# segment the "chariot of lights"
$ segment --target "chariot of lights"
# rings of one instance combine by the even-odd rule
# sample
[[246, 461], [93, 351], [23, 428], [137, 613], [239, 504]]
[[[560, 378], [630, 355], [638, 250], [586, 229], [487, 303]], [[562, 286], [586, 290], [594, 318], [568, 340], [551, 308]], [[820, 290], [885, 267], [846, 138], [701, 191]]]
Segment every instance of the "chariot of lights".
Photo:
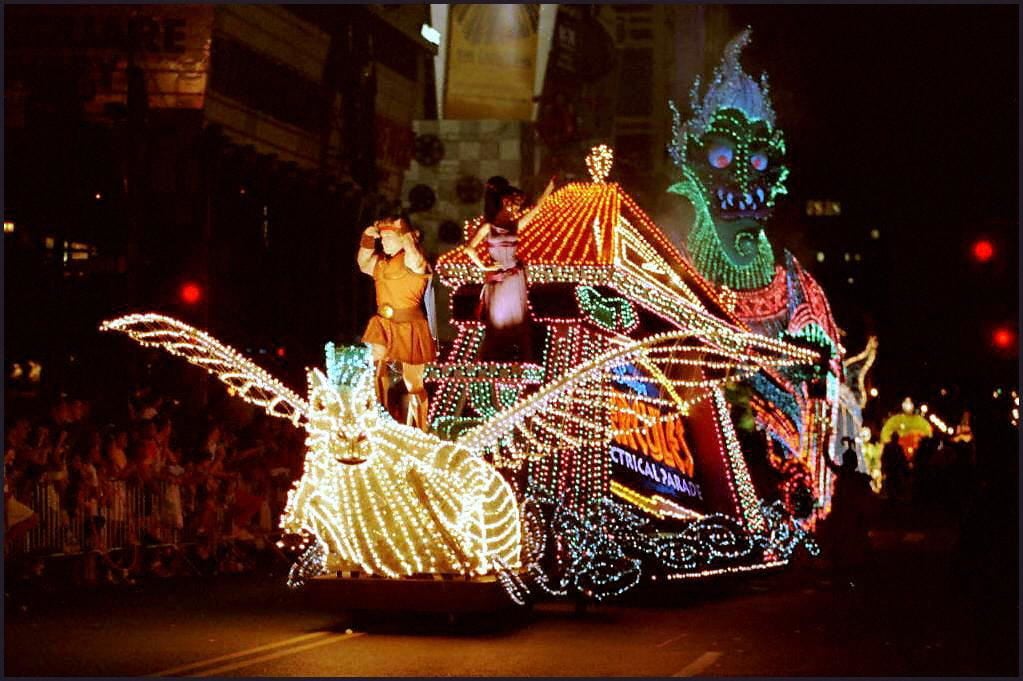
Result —
[[432, 434], [396, 422], [377, 402], [367, 348], [326, 346], [326, 368], [308, 370], [308, 393], [303, 398], [249, 360], [202, 331], [159, 314], [129, 315], [104, 323], [102, 329], [122, 332], [143, 345], [160, 347], [212, 373], [243, 399], [308, 431], [304, 473], [294, 486], [280, 526], [287, 531], [312, 535], [312, 544], [293, 569], [292, 581], [319, 575], [369, 575], [397, 579], [429, 574], [497, 577], [517, 602], [538, 591], [606, 597], [635, 585], [645, 573], [653, 579], [675, 579], [780, 565], [807, 536], [779, 505], [764, 504], [755, 490], [734, 434], [722, 387], [761, 370], [818, 362], [814, 351], [746, 331], [633, 200], [606, 177], [610, 151], [600, 147], [592, 154], [593, 181], [571, 183], [555, 193], [520, 238], [519, 255], [528, 264], [531, 317], [543, 341], [537, 363], [484, 362], [475, 358], [486, 328], [469, 310], [479, 297], [480, 274], [461, 250], [444, 255], [436, 265], [441, 281], [452, 288], [453, 321], [459, 332], [450, 352], [427, 371], [434, 388]]
[[[451, 320], [458, 333], [450, 350], [426, 370], [432, 394], [429, 433], [399, 423], [378, 404], [368, 348], [326, 344], [324, 369], [308, 369], [308, 393], [302, 397], [249, 360], [201, 330], [159, 314], [133, 314], [103, 323], [103, 330], [122, 332], [140, 344], [161, 348], [207, 370], [232, 389], [233, 394], [307, 431], [304, 471], [291, 489], [280, 527], [307, 537], [307, 548], [292, 568], [290, 580], [408, 580], [439, 576], [497, 584], [515, 604], [542, 594], [611, 598], [645, 579], [669, 581], [782, 566], [800, 546], [816, 552], [807, 521], [794, 519], [779, 493], [755, 485], [735, 432], [725, 387], [740, 382], [775, 386], [776, 397], [757, 402], [757, 419], [767, 427], [793, 420], [784, 391], [801, 372], [829, 371], [836, 354], [794, 337], [757, 330], [737, 314], [733, 291], [700, 273], [698, 260], [681, 251], [618, 184], [608, 181], [612, 151], [600, 145], [587, 158], [591, 181], [570, 182], [553, 193], [519, 235], [517, 257], [527, 267], [529, 312], [537, 346], [536, 361], [486, 361], [479, 354], [487, 329], [476, 311], [485, 275], [462, 248], [443, 254], [435, 265], [439, 280], [451, 289]], [[708, 192], [690, 169], [676, 191], [703, 203], [705, 221]], [[826, 471], [819, 458], [827, 447], [826, 432], [801, 450], [805, 467]], [[802, 390], [810, 414], [823, 418], [833, 401], [815, 407]], [[819, 324], [804, 333], [820, 341]], [[478, 228], [480, 218], [466, 224], [467, 234]], [[796, 428], [774, 426], [782, 435]]]

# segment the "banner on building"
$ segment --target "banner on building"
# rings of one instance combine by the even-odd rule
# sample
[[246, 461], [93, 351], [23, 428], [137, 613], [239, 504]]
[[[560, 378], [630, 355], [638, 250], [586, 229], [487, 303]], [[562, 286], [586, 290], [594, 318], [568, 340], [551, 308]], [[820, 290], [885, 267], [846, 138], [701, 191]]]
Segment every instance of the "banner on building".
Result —
[[393, 198], [400, 197], [404, 174], [410, 163], [415, 138], [410, 121], [399, 120], [378, 113], [375, 117], [374, 124], [378, 191], [384, 195]]
[[204, 103], [213, 23], [213, 7], [208, 5], [76, 5], [8, 7], [6, 13], [5, 47], [8, 89], [43, 98], [48, 88], [53, 89], [55, 79], [74, 78], [73, 86], [86, 114], [103, 114], [107, 104], [123, 104], [127, 101], [129, 63], [134, 62], [144, 73], [149, 108], [201, 109]]
[[531, 120], [533, 102], [538, 36], [539, 4], [474, 4], [460, 5], [450, 5], [444, 108], [445, 119], [462, 119]]

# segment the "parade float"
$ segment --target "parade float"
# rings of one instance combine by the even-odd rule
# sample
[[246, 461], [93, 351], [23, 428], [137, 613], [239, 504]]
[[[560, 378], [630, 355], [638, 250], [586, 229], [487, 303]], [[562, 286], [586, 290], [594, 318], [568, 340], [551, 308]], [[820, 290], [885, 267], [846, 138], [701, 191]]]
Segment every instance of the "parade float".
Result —
[[461, 249], [445, 255], [436, 266], [440, 280], [453, 288], [452, 305], [458, 336], [447, 355], [428, 367], [427, 380], [432, 386], [431, 433], [398, 422], [380, 404], [374, 388], [375, 371], [367, 347], [326, 347], [326, 368], [308, 370], [308, 393], [303, 398], [243, 356], [202, 331], [159, 314], [133, 314], [104, 323], [103, 330], [122, 332], [141, 344], [161, 348], [209, 371], [231, 388], [233, 394], [307, 431], [307, 452], [302, 478], [295, 483], [280, 527], [309, 539], [291, 574], [294, 582], [315, 578], [358, 583], [423, 579], [440, 590], [456, 588], [451, 582], [497, 585], [511, 602], [523, 602], [539, 593], [607, 598], [633, 587], [642, 578], [674, 580], [784, 565], [798, 545], [812, 542], [779, 504], [767, 504], [757, 495], [735, 438], [722, 389], [736, 380], [820, 361], [817, 351], [746, 331], [649, 218], [617, 184], [605, 182], [611, 155], [605, 147], [592, 154], [593, 181], [568, 184], [554, 193], [519, 240], [519, 258], [528, 263], [530, 315], [539, 351], [534, 362], [496, 362], [477, 359], [485, 328], [473, 312], [483, 276]]
[[[932, 420], [936, 418], [932, 413], [928, 419], [926, 404], [919, 409], [908, 396], [903, 400], [900, 411], [889, 416], [883, 424], [880, 433], [880, 442], [882, 446], [890, 441], [892, 435], [898, 435], [898, 442], [901, 447], [908, 462], [912, 462], [916, 451], [923, 439], [928, 438], [934, 435]], [[947, 430], [944, 422], [939, 420], [934, 425], [940, 424], [940, 429], [943, 433]]]
[[[162, 348], [215, 375], [237, 396], [307, 431], [305, 469], [290, 493], [280, 528], [299, 537], [302, 550], [289, 581], [343, 590], [351, 607], [376, 607], [397, 599], [408, 608], [428, 601], [449, 612], [468, 600], [481, 609], [553, 596], [605, 599], [623, 593], [644, 580], [667, 582], [782, 567], [800, 546], [817, 551], [804, 520], [793, 518], [784, 498], [755, 484], [736, 435], [726, 389], [742, 382], [756, 387], [756, 417], [778, 443], [780, 457], [797, 462], [821, 498], [826, 494], [822, 460], [835, 414], [841, 351], [823, 293], [790, 257], [777, 274], [760, 260], [753, 268], [766, 277], [772, 305], [756, 306], [749, 294], [762, 281], [748, 276], [704, 277], [701, 250], [691, 262], [618, 184], [608, 181], [614, 153], [601, 144], [586, 158], [591, 180], [566, 184], [542, 199], [515, 237], [516, 267], [505, 269], [493, 263], [494, 248], [474, 239], [483, 217], [466, 224], [467, 246], [448, 252], [436, 262], [436, 277], [451, 290], [451, 318], [457, 334], [450, 349], [425, 366], [429, 421], [413, 429], [380, 404], [380, 359], [365, 346], [326, 346], [325, 368], [308, 370], [308, 394], [301, 396], [205, 332], [159, 314], [133, 314], [103, 323], [103, 330], [122, 332], [140, 344]], [[528, 340], [516, 360], [487, 349], [492, 327], [480, 313], [485, 286], [521, 269], [525, 275]], [[700, 200], [694, 240], [718, 233], [708, 207], [716, 185], [706, 185], [684, 161], [686, 191], [672, 190]], [[741, 254], [751, 238], [758, 254], [771, 256], [761, 230], [743, 230], [733, 241]], [[748, 189], [766, 207], [780, 191], [785, 172], [773, 170], [774, 184]], [[773, 163], [782, 149], [777, 131], [761, 129]], [[366, 238], [363, 272], [375, 271]], [[676, 129], [677, 153], [686, 148], [684, 129]], [[738, 147], [732, 153], [748, 164], [748, 150]], [[715, 130], [725, 119], [711, 116], [706, 124]], [[753, 204], [739, 209], [761, 215]], [[725, 60], [734, 65], [738, 47]]]
[[828, 513], [832, 479], [823, 457], [839, 458], [842, 433], [857, 439], [862, 421], [855, 394], [842, 390], [844, 348], [825, 293], [806, 269], [786, 250], [778, 263], [766, 230], [777, 199], [786, 193], [785, 141], [770, 100], [766, 74], [757, 81], [744, 72], [738, 58], [750, 40], [751, 32], [748, 28], [727, 44], [723, 59], [701, 96], [701, 80], [695, 80], [690, 95], [690, 115], [686, 121], [674, 103], [669, 103], [673, 117], [673, 140], [668, 150], [682, 178], [668, 189], [690, 203], [695, 217], [684, 243], [685, 255], [735, 317], [755, 334], [815, 350], [820, 362], [765, 368], [744, 379], [757, 430], [766, 434], [768, 457], [776, 475], [755, 482], [763, 488], [775, 486], [774, 479], [780, 476], [780, 497], [790, 512], [812, 500], [808, 525]]

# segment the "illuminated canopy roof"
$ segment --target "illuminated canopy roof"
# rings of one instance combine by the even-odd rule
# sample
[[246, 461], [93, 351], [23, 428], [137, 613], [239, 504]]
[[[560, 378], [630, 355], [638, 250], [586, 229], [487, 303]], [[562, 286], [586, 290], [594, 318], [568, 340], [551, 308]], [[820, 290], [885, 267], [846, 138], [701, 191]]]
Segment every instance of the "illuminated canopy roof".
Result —
[[613, 265], [614, 253], [612, 248], [614, 227], [617, 223], [623, 206], [618, 184], [595, 184], [578, 182], [570, 184], [551, 196], [521, 236], [518, 251], [527, 262], [540, 264]]
[[[722, 304], [713, 286], [696, 271], [649, 217], [617, 183], [589, 182], [573, 182], [556, 191], [545, 201], [534, 218], [519, 234], [517, 257], [528, 266], [530, 282], [558, 282], [616, 286], [613, 280], [628, 272], [631, 280], [662, 290], [669, 295], [679, 296], [700, 308], [741, 327], [742, 323]], [[455, 288], [463, 283], [482, 283], [482, 274], [470, 260], [462, 247], [441, 255], [437, 264], [438, 273], [445, 282]], [[469, 235], [482, 223], [482, 216], [466, 224]], [[484, 242], [477, 251], [485, 261], [490, 260]]]

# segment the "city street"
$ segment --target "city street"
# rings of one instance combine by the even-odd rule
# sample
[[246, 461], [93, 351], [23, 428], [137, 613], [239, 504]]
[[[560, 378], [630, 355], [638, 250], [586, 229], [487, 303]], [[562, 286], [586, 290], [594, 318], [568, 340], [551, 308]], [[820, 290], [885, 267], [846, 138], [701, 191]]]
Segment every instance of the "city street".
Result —
[[34, 597], [6, 610], [6, 675], [331, 676], [495, 676], [898, 675], [1015, 674], [1017, 651], [1010, 628], [991, 611], [979, 612], [954, 586], [948, 554], [949, 533], [890, 532], [873, 536], [880, 551], [877, 572], [856, 590], [842, 590], [829, 583], [826, 563], [818, 559], [777, 574], [742, 579], [731, 583], [674, 585], [665, 591], [646, 590], [628, 602], [594, 606], [579, 614], [569, 603], [544, 603], [514, 621], [469, 620], [451, 623], [443, 616], [395, 616], [352, 619], [345, 614], [324, 612], [284, 586], [281, 574], [174, 580], [65, 596]]

